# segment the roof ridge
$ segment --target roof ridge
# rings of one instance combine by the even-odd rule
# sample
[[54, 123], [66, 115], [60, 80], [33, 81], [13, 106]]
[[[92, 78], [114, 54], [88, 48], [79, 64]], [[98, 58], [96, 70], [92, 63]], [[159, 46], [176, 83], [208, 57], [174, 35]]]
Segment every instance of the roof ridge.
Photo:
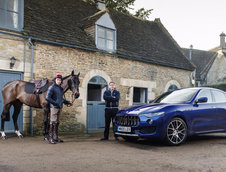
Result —
[[162, 29], [163, 32], [170, 38], [173, 43], [178, 49], [183, 56], [184, 56], [187, 61], [191, 63], [191, 64], [194, 68], [193, 71], [196, 67], [197, 68], [195, 64], [185, 55], [184, 54], [181, 47], [179, 45], [169, 32], [164, 26], [161, 21], [160, 18], [157, 18], [153, 21], [158, 24], [159, 28]]
[[106, 8], [107, 9], [103, 10], [97, 12], [92, 15], [82, 19], [81, 21], [87, 20], [88, 18], [88, 20], [101, 14], [104, 13], [108, 12], [109, 14], [109, 10]]

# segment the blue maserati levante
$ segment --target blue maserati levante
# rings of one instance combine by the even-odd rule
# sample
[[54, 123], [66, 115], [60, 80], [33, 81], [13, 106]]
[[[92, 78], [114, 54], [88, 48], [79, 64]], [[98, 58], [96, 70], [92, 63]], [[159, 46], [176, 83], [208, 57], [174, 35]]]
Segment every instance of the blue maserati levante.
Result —
[[217, 132], [226, 132], [226, 93], [220, 90], [212, 88], [186, 88], [167, 93], [153, 101], [151, 104], [140, 105], [138, 106], [134, 106], [120, 110], [117, 114], [115, 120], [115, 133], [120, 136], [127, 140], [135, 140], [139, 138], [156, 138], [164, 140], [171, 145], [178, 145], [184, 142], [188, 136], [197, 134]]

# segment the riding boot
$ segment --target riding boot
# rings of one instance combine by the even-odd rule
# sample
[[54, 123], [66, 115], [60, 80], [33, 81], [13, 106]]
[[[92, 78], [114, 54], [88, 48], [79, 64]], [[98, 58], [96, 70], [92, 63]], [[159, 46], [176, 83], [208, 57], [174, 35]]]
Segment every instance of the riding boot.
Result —
[[55, 142], [62, 143], [63, 143], [63, 139], [62, 141], [58, 136], [58, 131], [59, 123], [56, 123], [54, 126], [55, 136], [53, 137]]
[[49, 143], [52, 144], [56, 144], [56, 143], [53, 138], [54, 129], [54, 125], [52, 124], [50, 124], [49, 131]]
[[49, 139], [49, 124], [46, 122], [44, 122], [44, 128], [43, 133], [44, 137], [44, 141], [47, 141], [48, 143]]

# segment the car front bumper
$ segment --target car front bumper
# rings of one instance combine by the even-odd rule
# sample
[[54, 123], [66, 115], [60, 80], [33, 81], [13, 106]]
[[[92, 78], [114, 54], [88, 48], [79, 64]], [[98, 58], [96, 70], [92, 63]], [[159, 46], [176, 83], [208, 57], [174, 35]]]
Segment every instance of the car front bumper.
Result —
[[[139, 116], [140, 120], [139, 124], [136, 126], [126, 126], [118, 125], [116, 121], [115, 126], [115, 134], [119, 136], [137, 137], [144, 138], [163, 138], [164, 136], [164, 127], [163, 118], [162, 116], [158, 117], [153, 117], [149, 118], [144, 116]], [[129, 128], [130, 128], [131, 131], [122, 131], [118, 129], [120, 128], [124, 128], [122, 127]]]

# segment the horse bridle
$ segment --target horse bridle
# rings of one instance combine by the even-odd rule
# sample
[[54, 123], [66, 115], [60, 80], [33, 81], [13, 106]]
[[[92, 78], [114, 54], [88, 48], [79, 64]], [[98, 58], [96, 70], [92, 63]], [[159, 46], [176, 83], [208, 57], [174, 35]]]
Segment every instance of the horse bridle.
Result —
[[[72, 90], [71, 85], [71, 83], [67, 85], [70, 85], [68, 87], [71, 91], [72, 92], [71, 96], [72, 100], [71, 103], [73, 104], [76, 98], [75, 99], [75, 94]], [[66, 99], [65, 92], [63, 96], [64, 98], [65, 99]], [[71, 80], [71, 82], [72, 82], [72, 81]]]

